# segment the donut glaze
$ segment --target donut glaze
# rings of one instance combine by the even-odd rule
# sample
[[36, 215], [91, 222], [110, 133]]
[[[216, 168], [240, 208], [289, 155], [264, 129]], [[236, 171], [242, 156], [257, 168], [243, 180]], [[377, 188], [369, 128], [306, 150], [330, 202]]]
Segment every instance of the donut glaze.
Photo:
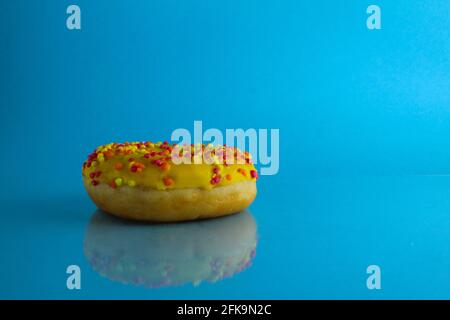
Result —
[[233, 213], [243, 210], [252, 202], [256, 195], [256, 182], [258, 174], [251, 160], [250, 154], [231, 147], [206, 145], [200, 144], [180, 147], [167, 143], [137, 142], [113, 143], [97, 147], [83, 164], [82, 171], [83, 181], [88, 193], [99, 208], [118, 216], [131, 219], [161, 221], [178, 221], [219, 216]]

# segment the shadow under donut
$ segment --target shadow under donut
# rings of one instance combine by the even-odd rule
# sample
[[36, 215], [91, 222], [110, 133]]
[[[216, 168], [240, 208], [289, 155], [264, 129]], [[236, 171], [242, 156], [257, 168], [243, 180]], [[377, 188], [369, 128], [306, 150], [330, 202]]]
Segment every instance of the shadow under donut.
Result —
[[203, 281], [214, 282], [233, 275], [249, 267], [255, 254], [257, 240], [256, 223], [252, 215], [247, 211], [224, 217], [215, 219], [173, 224], [143, 224], [119, 219], [97, 210], [92, 217], [88, 225], [84, 241], [84, 253], [89, 263], [95, 271], [111, 280], [127, 284], [140, 285], [151, 288], [192, 283], [196, 285]]

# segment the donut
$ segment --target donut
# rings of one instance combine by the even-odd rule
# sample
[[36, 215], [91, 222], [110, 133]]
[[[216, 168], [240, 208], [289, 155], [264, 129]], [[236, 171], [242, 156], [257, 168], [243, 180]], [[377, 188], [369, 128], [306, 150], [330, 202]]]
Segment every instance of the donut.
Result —
[[124, 284], [152, 288], [184, 285], [189, 284], [198, 285], [202, 282], [214, 283], [234, 275], [247, 269], [251, 266], [256, 253], [257, 241], [257, 225], [252, 215], [247, 211], [217, 219], [202, 220], [193, 222], [181, 223], [146, 224], [120, 219], [97, 210], [92, 216], [86, 229], [83, 247], [84, 254], [91, 268], [100, 275], [110, 280]]
[[236, 213], [248, 207], [256, 197], [258, 173], [251, 159], [251, 155], [234, 147], [197, 144], [179, 146], [165, 142], [127, 142], [123, 143], [112, 143], [97, 147], [82, 165], [82, 180], [88, 194], [97, 207], [113, 215], [126, 219], [161, 222], [172, 222], [211, 218]]

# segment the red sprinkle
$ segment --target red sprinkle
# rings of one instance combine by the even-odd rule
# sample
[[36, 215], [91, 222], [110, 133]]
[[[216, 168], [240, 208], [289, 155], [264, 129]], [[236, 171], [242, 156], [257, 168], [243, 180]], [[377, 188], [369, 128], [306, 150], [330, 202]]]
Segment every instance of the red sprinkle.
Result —
[[211, 180], [210, 183], [214, 185], [215, 184], [216, 184], [220, 183], [221, 179], [221, 176], [219, 175], [214, 176]]
[[92, 180], [91, 182], [93, 186], [96, 186], [100, 183], [96, 180]]
[[251, 170], [250, 173], [251, 177], [257, 179], [258, 178], [258, 174], [256, 170]]

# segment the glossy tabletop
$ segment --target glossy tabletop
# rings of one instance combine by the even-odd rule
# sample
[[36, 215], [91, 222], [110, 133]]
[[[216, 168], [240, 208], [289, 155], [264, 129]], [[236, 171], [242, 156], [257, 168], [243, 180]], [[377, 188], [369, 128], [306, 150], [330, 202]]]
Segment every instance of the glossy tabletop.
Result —
[[[261, 182], [258, 198], [248, 211], [233, 216], [205, 221], [176, 224], [141, 224], [126, 222], [97, 211], [85, 194], [75, 194], [24, 201], [7, 201], [5, 209], [9, 213], [1, 225], [2, 266], [1, 281], [3, 298], [143, 298], [147, 299], [282, 298], [345, 298], [367, 299], [382, 298], [449, 298], [450, 282], [450, 176], [406, 176], [402, 177], [385, 177], [304, 179], [297, 182], [295, 195], [281, 194], [275, 189], [295, 187], [281, 180], [279, 186]], [[81, 290], [68, 290], [66, 286], [66, 267], [73, 264], [81, 268]], [[365, 282], [369, 276], [365, 271], [370, 264], [381, 268], [381, 290], [369, 290]]]

